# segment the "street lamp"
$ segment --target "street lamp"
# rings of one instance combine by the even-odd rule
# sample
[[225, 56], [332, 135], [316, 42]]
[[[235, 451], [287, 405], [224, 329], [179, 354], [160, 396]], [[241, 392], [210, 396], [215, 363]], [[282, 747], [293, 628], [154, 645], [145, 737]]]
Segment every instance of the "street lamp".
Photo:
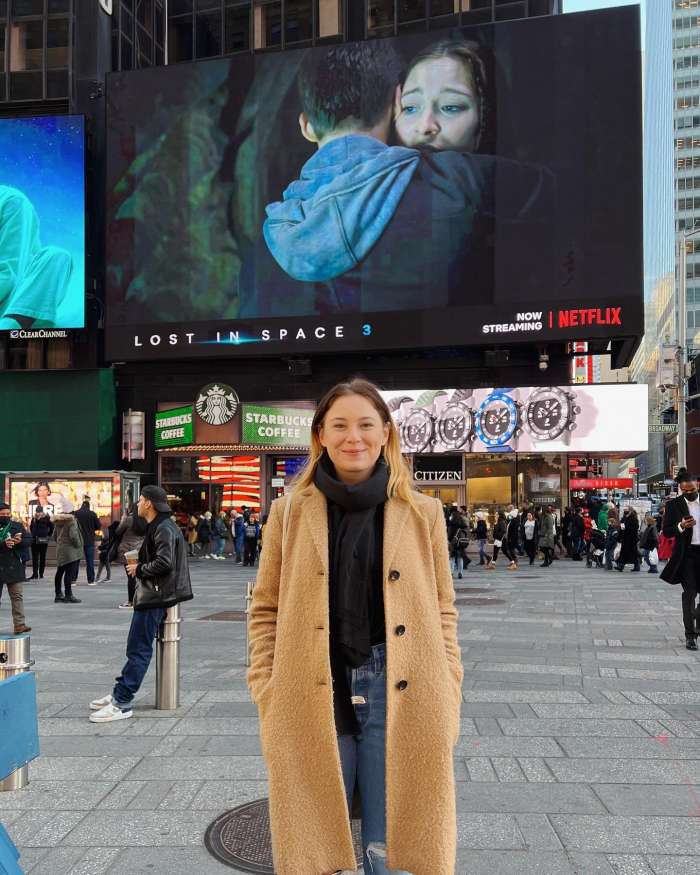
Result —
[[684, 233], [680, 242], [680, 272], [679, 295], [679, 367], [678, 430], [678, 463], [680, 467], [686, 467], [686, 443], [687, 439], [686, 416], [686, 405], [688, 401], [686, 372], [687, 368], [687, 315], [686, 311], [687, 293], [686, 289], [687, 281], [687, 241], [700, 234], [700, 227]]

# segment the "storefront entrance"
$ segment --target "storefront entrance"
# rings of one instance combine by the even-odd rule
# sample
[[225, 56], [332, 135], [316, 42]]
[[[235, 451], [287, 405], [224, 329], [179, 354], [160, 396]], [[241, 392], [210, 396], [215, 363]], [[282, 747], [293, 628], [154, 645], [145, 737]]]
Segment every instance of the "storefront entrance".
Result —
[[418, 491], [428, 496], [438, 498], [443, 505], [448, 505], [456, 504], [460, 505], [464, 504], [463, 497], [464, 487], [453, 486], [451, 487], [429, 487], [419, 486]]

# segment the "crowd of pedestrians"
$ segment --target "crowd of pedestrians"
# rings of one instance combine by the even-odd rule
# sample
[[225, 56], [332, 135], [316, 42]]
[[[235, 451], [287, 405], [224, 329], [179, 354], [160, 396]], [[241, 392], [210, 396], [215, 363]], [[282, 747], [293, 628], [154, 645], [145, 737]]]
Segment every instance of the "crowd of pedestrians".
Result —
[[668, 558], [661, 550], [665, 538], [661, 533], [662, 518], [647, 514], [641, 522], [633, 507], [623, 507], [621, 515], [614, 502], [607, 502], [597, 510], [585, 507], [566, 507], [560, 518], [552, 506], [543, 507], [524, 505], [520, 508], [510, 505], [493, 512], [493, 524], [489, 526], [489, 513], [485, 510], [468, 511], [467, 507], [454, 504], [444, 508], [453, 573], [460, 580], [471, 562], [470, 547], [473, 542], [477, 549], [471, 548], [480, 565], [489, 570], [495, 570], [502, 555], [508, 571], [516, 571], [520, 563], [532, 565], [541, 557], [541, 567], [548, 567], [556, 560], [562, 558], [585, 562], [587, 566], [622, 571], [630, 564], [633, 571], [640, 571], [643, 562], [651, 573], [658, 573], [659, 555], [663, 560]]
[[210, 560], [226, 561], [227, 555], [234, 559], [235, 563], [247, 566], [256, 566], [262, 546], [262, 533], [266, 520], [264, 515], [261, 522], [257, 512], [243, 504], [240, 510], [221, 511], [215, 515], [210, 511], [189, 516], [185, 528], [189, 556]]

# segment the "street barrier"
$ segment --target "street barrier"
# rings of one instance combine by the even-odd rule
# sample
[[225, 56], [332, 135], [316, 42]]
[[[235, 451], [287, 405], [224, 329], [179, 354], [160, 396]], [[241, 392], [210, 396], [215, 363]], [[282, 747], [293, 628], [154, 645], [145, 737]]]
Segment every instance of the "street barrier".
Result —
[[180, 605], [178, 604], [169, 608], [157, 635], [156, 664], [156, 710], [173, 710], [179, 708], [180, 694], [180, 625], [182, 621], [180, 614]]
[[22, 789], [28, 785], [28, 763], [39, 755], [35, 674], [30, 670], [34, 662], [30, 657], [30, 638], [28, 634], [0, 636], [0, 737], [3, 741], [0, 747], [0, 792]]

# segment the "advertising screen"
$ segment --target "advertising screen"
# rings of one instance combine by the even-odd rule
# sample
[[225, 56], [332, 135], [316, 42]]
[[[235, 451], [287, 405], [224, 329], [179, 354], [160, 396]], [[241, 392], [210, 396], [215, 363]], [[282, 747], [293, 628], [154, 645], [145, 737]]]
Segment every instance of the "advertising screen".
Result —
[[298, 353], [637, 336], [642, 330], [641, 199], [641, 96], [638, 10], [624, 8], [274, 53], [249, 55], [111, 75], [108, 80], [107, 353], [111, 359]]
[[89, 501], [92, 510], [100, 517], [112, 517], [113, 507], [113, 479], [89, 480], [68, 479], [34, 480], [28, 481], [11, 479], [10, 484], [10, 503], [12, 513], [24, 519], [31, 520], [39, 506], [50, 516], [60, 513], [69, 513], [79, 509], [85, 498]]
[[401, 436], [402, 451], [406, 453], [429, 453], [464, 452], [468, 453], [525, 452], [537, 450], [541, 452], [632, 453], [647, 451], [648, 389], [646, 384], [611, 384], [604, 385], [392, 391], [382, 393], [391, 410]]
[[26, 118], [0, 118], [0, 331], [16, 332], [15, 336], [53, 336], [51, 330], [83, 328], [84, 324], [85, 276], [85, 153], [84, 120], [79, 116], [43, 116]]

